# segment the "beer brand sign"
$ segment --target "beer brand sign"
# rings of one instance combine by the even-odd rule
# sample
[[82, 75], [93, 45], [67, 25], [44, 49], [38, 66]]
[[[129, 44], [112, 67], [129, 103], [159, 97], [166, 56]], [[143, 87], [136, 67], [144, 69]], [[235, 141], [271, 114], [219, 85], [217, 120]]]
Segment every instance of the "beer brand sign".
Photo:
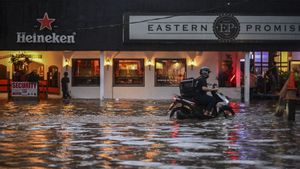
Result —
[[55, 21], [57, 19], [51, 18], [49, 18], [47, 11], [42, 18], [40, 18], [36, 19], [39, 24], [40, 24], [39, 29], [39, 31], [41, 31], [45, 32], [44, 29], [49, 30], [47, 31], [52, 33], [48, 34], [37, 33], [17, 32], [16, 35], [17, 37], [16, 42], [19, 43], [42, 43], [61, 44], [74, 44], [75, 42], [75, 40], [76, 32], [72, 32], [74, 33], [68, 35], [64, 34], [58, 34], [54, 32], [52, 32], [53, 30], [52, 25]]
[[205, 16], [191, 15], [175, 15], [171, 16], [161, 15], [129, 15], [125, 18], [129, 20], [125, 23], [130, 23], [127, 29], [128, 40], [199, 40], [222, 41], [228, 42], [235, 41], [245, 42], [250, 41], [278, 41], [283, 40], [287, 41], [300, 40], [300, 16], [235, 16], [228, 14], [223, 14], [218, 16], [210, 15]]
[[33, 82], [12, 82], [12, 96], [15, 97], [37, 97], [38, 95], [38, 87], [37, 83]]

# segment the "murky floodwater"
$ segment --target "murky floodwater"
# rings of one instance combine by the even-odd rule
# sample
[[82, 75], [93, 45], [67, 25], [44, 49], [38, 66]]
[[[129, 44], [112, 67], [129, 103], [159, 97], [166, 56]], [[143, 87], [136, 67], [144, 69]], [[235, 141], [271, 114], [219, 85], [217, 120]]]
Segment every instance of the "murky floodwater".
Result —
[[214, 168], [229, 168], [234, 169], [241, 168], [258, 169], [281, 168], [300, 168], [300, 117], [296, 116], [296, 122], [288, 122], [281, 118], [275, 117], [272, 112], [275, 108], [264, 102], [247, 107], [240, 107], [239, 112], [233, 120], [221, 118], [204, 121], [187, 120], [183, 121], [175, 121], [168, 118], [166, 113], [169, 101], [110, 101], [100, 102], [96, 100], [76, 100], [66, 103], [59, 100], [50, 100], [37, 103], [10, 102], [0, 101], [0, 168], [127, 168], [160, 168], [164, 169], [199, 168], [207, 169]]

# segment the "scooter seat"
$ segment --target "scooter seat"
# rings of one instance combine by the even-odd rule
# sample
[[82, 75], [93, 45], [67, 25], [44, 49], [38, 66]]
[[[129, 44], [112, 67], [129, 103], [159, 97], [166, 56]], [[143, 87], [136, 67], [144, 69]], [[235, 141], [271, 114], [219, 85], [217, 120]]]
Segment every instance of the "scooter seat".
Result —
[[186, 97], [180, 96], [181, 99], [185, 99], [192, 102], [196, 102], [195, 101], [193, 97]]

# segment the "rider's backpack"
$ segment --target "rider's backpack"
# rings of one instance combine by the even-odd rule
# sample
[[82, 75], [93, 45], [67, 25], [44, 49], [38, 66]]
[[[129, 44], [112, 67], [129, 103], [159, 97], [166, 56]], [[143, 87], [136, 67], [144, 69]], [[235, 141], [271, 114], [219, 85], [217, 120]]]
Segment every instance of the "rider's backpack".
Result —
[[184, 79], [184, 80], [180, 82], [179, 89], [180, 87], [180, 92], [181, 96], [186, 97], [193, 97], [195, 94], [195, 89], [196, 79], [192, 78], [187, 78], [189, 79]]

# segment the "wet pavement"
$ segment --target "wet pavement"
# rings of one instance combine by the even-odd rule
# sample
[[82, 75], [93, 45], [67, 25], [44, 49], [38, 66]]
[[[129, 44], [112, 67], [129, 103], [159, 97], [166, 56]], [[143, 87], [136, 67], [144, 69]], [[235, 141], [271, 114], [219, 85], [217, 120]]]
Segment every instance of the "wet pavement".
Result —
[[237, 115], [232, 119], [226, 119], [222, 117], [205, 121], [191, 120], [178, 121], [168, 119], [167, 111], [170, 101], [114, 100], [108, 100], [101, 102], [97, 100], [74, 100], [67, 102], [56, 100], [41, 101], [37, 103], [33, 102], [8, 102], [0, 99], [0, 168], [30, 168], [34, 169], [43, 168], [138, 168], [182, 169], [187, 168], [195, 169], [226, 168], [237, 169], [242, 168], [257, 169], [265, 169], [300, 168], [300, 117], [296, 116], [296, 122], [288, 122], [284, 119], [274, 116], [274, 106], [268, 102], [257, 102], [248, 107], [236, 105]]

